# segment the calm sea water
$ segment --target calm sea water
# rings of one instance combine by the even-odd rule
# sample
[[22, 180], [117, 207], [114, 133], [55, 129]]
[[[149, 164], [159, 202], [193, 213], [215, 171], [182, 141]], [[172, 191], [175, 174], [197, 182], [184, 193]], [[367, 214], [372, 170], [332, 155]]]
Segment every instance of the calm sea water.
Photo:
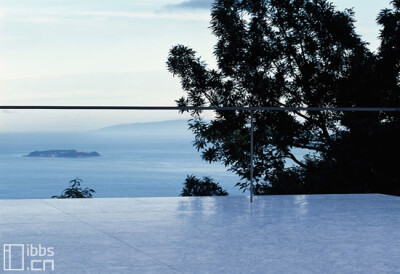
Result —
[[[209, 164], [201, 160], [200, 155], [192, 145], [193, 136], [189, 133], [177, 135], [170, 134], [165, 136], [160, 135], [142, 136], [127, 133], [115, 134], [103, 134], [96, 132], [72, 133], [0, 134], [0, 199], [14, 199], [49, 198], [53, 195], [59, 195], [68, 185], [69, 181], [77, 177], [83, 180], [83, 187], [89, 187], [96, 190], [95, 197], [137, 197], [178, 196], [182, 189], [184, 180], [189, 173], [198, 176], [212, 176], [225, 189], [232, 195], [244, 195], [234, 185], [239, 179], [220, 164]], [[81, 159], [67, 158], [37, 158], [23, 157], [33, 150], [74, 149], [85, 151], [97, 151], [102, 157]]]

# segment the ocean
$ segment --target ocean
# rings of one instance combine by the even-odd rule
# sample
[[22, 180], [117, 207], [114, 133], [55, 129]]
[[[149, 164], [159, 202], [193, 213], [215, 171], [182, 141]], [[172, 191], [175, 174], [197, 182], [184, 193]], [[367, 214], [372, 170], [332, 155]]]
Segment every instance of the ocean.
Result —
[[[93, 197], [166, 197], [177, 196], [181, 193], [186, 176], [192, 174], [198, 177], [209, 176], [231, 195], [246, 195], [234, 185], [241, 179], [220, 163], [214, 163], [210, 164], [202, 160], [200, 154], [192, 145], [194, 138], [193, 134], [187, 130], [187, 122], [180, 120], [171, 121], [117, 125], [94, 131], [59, 133], [0, 133], [0, 199], [19, 199], [50, 198], [54, 195], [58, 195], [69, 186], [69, 181], [78, 178], [83, 180], [82, 188], [89, 187], [96, 191]], [[102, 157], [88, 158], [47, 158], [23, 157], [33, 151], [76, 149], [80, 151], [97, 151]], [[301, 157], [305, 152], [295, 150], [294, 154]]]
[[[147, 126], [146, 133], [140, 133], [130, 130], [108, 129], [90, 132], [64, 133], [0, 133], [0, 199], [20, 199], [49, 198], [54, 195], [58, 195], [69, 185], [69, 181], [76, 178], [83, 179], [82, 187], [89, 187], [96, 191], [93, 197], [150, 197], [179, 196], [186, 176], [193, 174], [199, 177], [210, 176], [232, 195], [244, 195], [233, 185], [240, 180], [236, 175], [227, 171], [225, 167], [218, 163], [210, 164], [202, 161], [200, 155], [192, 145], [193, 135], [189, 132], [175, 129], [167, 125], [158, 135]], [[43, 158], [23, 157], [33, 151], [52, 149], [75, 149], [79, 151], [97, 151], [102, 157], [90, 158]]]

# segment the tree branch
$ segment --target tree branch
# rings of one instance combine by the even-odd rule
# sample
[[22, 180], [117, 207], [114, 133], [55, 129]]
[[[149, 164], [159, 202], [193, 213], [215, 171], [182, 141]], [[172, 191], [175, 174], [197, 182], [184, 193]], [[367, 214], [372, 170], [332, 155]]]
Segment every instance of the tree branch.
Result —
[[292, 153], [288, 152], [286, 155], [286, 157], [294, 161], [295, 163], [304, 168], [308, 167], [307, 166], [296, 158]]
[[319, 112], [318, 115], [320, 119], [320, 123], [318, 123], [323, 133], [323, 135], [329, 144], [330, 142], [331, 144], [331, 140], [332, 141], [326, 126], [325, 120], [321, 112]]
[[319, 152], [325, 152], [326, 150], [319, 148], [311, 146], [298, 144], [292, 144], [291, 146], [296, 148], [305, 149], [311, 150]]
[[[312, 121], [312, 118], [303, 114], [301, 114], [301, 113], [297, 111], [294, 111], [292, 112], [299, 116], [307, 120], [308, 121]], [[287, 105], [278, 101], [276, 101], [277, 104], [284, 107], [288, 107]]]

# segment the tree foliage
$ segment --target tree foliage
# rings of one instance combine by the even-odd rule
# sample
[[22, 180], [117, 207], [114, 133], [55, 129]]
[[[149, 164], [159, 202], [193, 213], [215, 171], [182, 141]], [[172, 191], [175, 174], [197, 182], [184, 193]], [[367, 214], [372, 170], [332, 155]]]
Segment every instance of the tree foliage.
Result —
[[184, 187], [180, 195], [181, 196], [227, 196], [228, 194], [227, 192], [220, 187], [218, 183], [216, 183], [209, 177], [203, 177], [203, 179], [200, 179], [193, 175], [188, 175], [186, 179], [185, 180]]
[[95, 190], [87, 188], [82, 189], [80, 186], [82, 182], [82, 180], [78, 178], [75, 179], [70, 181], [70, 186], [63, 191], [60, 196], [52, 196], [52, 198], [63, 199], [82, 198], [92, 198], [93, 194], [94, 192], [95, 194]]
[[[217, 65], [216, 69], [209, 68], [193, 49], [179, 44], [170, 50], [167, 65], [170, 72], [180, 78], [182, 88], [187, 94], [176, 101], [179, 106], [278, 106], [301, 107], [400, 107], [400, 0], [391, 1], [393, 8], [382, 10], [376, 19], [381, 28], [380, 36], [381, 44], [377, 52], [371, 52], [367, 45], [355, 31], [353, 10], [337, 11], [330, 1], [320, 0], [216, 0], [211, 11], [211, 29], [217, 40], [214, 50]], [[257, 111], [253, 114], [255, 118], [255, 158], [254, 174], [256, 182], [256, 193], [294, 193], [379, 192], [400, 194], [400, 172], [391, 156], [400, 154], [400, 116], [398, 112], [374, 112], [284, 111], [275, 112]], [[194, 146], [200, 151], [204, 160], [211, 162], [221, 162], [243, 179], [238, 185], [246, 190], [250, 176], [249, 163], [249, 128], [247, 124], [250, 113], [243, 111], [216, 111], [215, 116], [211, 121], [202, 120], [202, 111], [191, 111], [192, 119], [189, 125], [195, 136]], [[297, 158], [293, 152], [297, 148], [309, 152], [304, 159]], [[295, 162], [295, 166], [288, 168], [287, 161]]]

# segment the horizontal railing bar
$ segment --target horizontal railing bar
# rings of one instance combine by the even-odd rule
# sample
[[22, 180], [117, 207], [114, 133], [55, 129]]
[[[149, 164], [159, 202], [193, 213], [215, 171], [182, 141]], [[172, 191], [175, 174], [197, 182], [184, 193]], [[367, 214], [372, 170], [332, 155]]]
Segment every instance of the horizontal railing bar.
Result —
[[349, 112], [400, 112], [400, 107], [396, 108], [385, 108], [363, 107], [232, 107], [211, 107], [205, 107], [187, 106], [183, 107], [175, 106], [49, 106], [51, 105], [43, 106], [30, 106], [10, 105], [8, 106], [0, 106], [0, 109], [17, 110], [182, 110], [180, 111], [189, 110], [206, 110], [231, 111], [235, 110], [244, 111], [258, 111], [256, 110], [265, 111], [326, 111]]

